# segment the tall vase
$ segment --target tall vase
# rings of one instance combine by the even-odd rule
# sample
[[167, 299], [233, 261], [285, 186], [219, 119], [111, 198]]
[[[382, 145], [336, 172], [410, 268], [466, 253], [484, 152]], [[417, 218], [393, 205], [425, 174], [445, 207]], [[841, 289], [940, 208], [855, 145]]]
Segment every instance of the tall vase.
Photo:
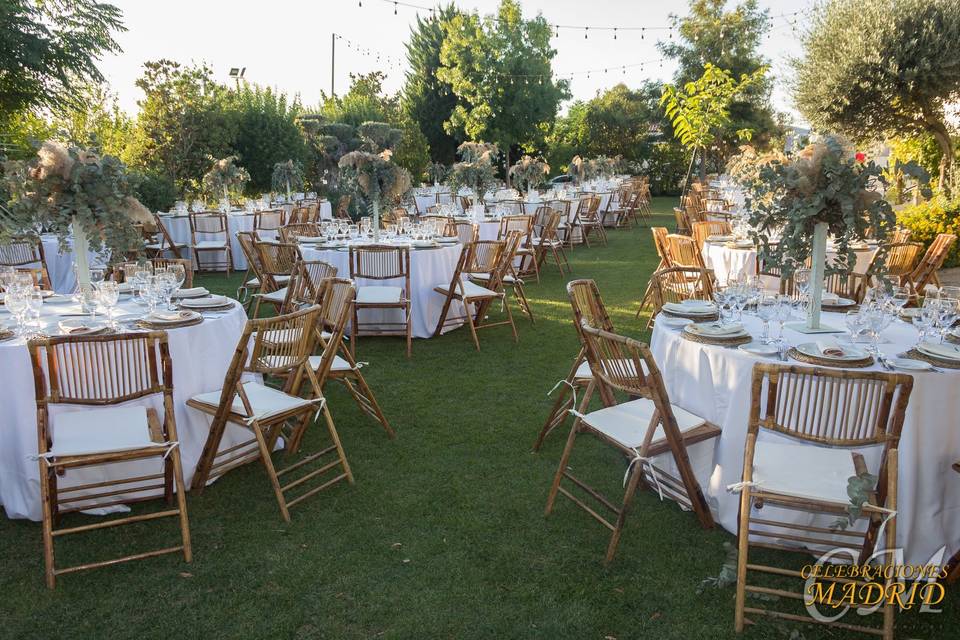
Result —
[[826, 252], [828, 225], [822, 222], [815, 225], [812, 243], [811, 265], [809, 285], [809, 303], [806, 327], [812, 331], [818, 331], [822, 329], [820, 321], [823, 295], [826, 260]]
[[373, 218], [372, 222], [373, 228], [373, 235], [374, 243], [379, 243], [380, 239], [380, 217], [379, 202], [377, 198], [372, 201], [373, 213]]
[[287, 180], [286, 181], [286, 202], [290, 203], [292, 201], [291, 198], [291, 192], [290, 183], [289, 179]]
[[89, 260], [89, 241], [85, 231], [80, 223], [74, 218], [72, 223], [73, 247], [74, 261], [77, 279], [78, 290], [85, 290], [91, 287]]

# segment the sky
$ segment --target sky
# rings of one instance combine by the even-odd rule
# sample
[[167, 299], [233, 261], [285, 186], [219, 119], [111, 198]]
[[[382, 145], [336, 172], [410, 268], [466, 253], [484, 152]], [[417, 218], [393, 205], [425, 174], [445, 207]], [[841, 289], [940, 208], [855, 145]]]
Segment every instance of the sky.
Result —
[[[206, 62], [220, 81], [228, 82], [231, 67], [245, 68], [246, 80], [300, 96], [301, 103], [314, 106], [331, 86], [331, 37], [338, 34], [333, 80], [336, 93], [342, 93], [349, 87], [349, 73], [386, 72], [385, 90], [392, 93], [402, 88], [405, 66], [405, 44], [418, 11], [404, 3], [431, 7], [429, 0], [403, 0], [397, 3], [381, 0], [248, 1], [244, 0], [167, 0], [158, 3], [139, 0], [110, 0], [122, 10], [127, 31], [116, 36], [123, 53], [105, 57], [99, 65], [124, 110], [134, 114], [142, 94], [135, 84], [145, 61], [167, 58], [183, 63]], [[550, 24], [593, 27], [592, 31], [562, 28], [552, 41], [557, 53], [552, 65], [556, 75], [572, 74], [571, 89], [574, 99], [588, 99], [621, 81], [634, 88], [647, 79], [669, 81], [676, 67], [669, 61], [659, 62], [656, 39], [667, 39], [669, 31], [651, 29], [668, 26], [670, 13], [686, 14], [687, 1], [617, 0], [522, 0], [525, 17], [542, 13]], [[806, 19], [801, 16], [774, 17], [772, 30], [760, 50], [769, 59], [776, 84], [773, 97], [775, 107], [799, 124], [800, 118], [793, 109], [785, 80], [789, 76], [788, 59], [801, 53], [799, 37]], [[761, 7], [769, 9], [772, 17], [807, 9], [811, 3], [786, 0], [758, 0]], [[460, 9], [492, 14], [498, 0], [456, 0]], [[597, 27], [650, 27], [645, 33], [618, 31], [616, 40], [611, 31], [598, 31]]]

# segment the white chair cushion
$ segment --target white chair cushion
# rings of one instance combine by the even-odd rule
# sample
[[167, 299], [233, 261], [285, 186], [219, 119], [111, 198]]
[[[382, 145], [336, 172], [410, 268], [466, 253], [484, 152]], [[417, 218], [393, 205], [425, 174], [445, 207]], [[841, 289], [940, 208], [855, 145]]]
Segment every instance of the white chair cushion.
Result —
[[758, 440], [754, 454], [753, 482], [758, 483], [760, 490], [778, 493], [795, 497], [816, 499], [846, 504], [850, 499], [847, 493], [848, 478], [857, 475], [850, 449], [824, 447], [801, 443], [764, 441]]
[[260, 282], [258, 278], [252, 278], [243, 284], [247, 287], [258, 287], [260, 286]]
[[499, 297], [501, 294], [481, 286], [468, 280], [463, 280], [463, 287], [464, 295], [469, 298]]
[[400, 287], [386, 286], [362, 286], [358, 288], [355, 302], [359, 304], [372, 304], [399, 303], [402, 298], [402, 290]]
[[[247, 417], [262, 419], [308, 405], [313, 404], [311, 400], [292, 396], [276, 389], [252, 381], [241, 383], [252, 408], [252, 415]], [[222, 389], [212, 392], [198, 395], [193, 397], [194, 401], [216, 407], [219, 406]], [[247, 415], [240, 397], [236, 393], [231, 406], [231, 411], [241, 415]]]
[[159, 445], [151, 441], [145, 406], [125, 406], [123, 407], [108, 407], [86, 408], [82, 410], [59, 413], [53, 417], [52, 426], [53, 432], [51, 453], [60, 456], [81, 455], [135, 449]]
[[226, 249], [227, 245], [225, 241], [211, 240], [202, 240], [193, 245], [193, 247], [199, 249]]
[[[575, 378], [592, 379], [592, 371], [588, 361], [584, 361], [578, 368], [575, 374]], [[635, 375], [633, 360], [626, 360], [621, 360], [622, 366], [630, 375]], [[641, 369], [645, 375], [649, 372], [645, 362], [641, 362]]]
[[[352, 369], [350, 365], [346, 360], [339, 356], [335, 356], [333, 364], [331, 366], [331, 371], [348, 371]], [[309, 366], [315, 370], [320, 366], [322, 358], [320, 355], [315, 355], [309, 357]]]
[[[642, 445], [655, 409], [654, 401], [647, 399], [637, 399], [588, 413], [583, 420], [588, 425], [626, 447], [636, 448]], [[671, 406], [677, 421], [680, 432], [686, 432], [704, 423], [703, 419], [672, 404]], [[662, 426], [658, 426], [652, 441], [657, 442], [665, 437]]]
[[[489, 281], [491, 277], [489, 273], [469, 273], [465, 275], [469, 278], [474, 279], [482, 281]], [[503, 280], [505, 283], [512, 284], [516, 281], [515, 277], [509, 274], [504, 276]]]
[[277, 283], [282, 284], [290, 282], [291, 276], [289, 275], [274, 275], [273, 278]]
[[262, 299], [271, 302], [282, 303], [286, 300], [287, 288], [285, 287], [266, 294], [262, 294]]

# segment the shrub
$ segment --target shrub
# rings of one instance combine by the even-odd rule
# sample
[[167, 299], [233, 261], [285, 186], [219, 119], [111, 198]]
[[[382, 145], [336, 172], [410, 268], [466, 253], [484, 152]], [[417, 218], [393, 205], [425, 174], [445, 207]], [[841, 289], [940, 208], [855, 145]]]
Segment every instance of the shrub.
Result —
[[[938, 194], [931, 199], [916, 205], [911, 205], [897, 212], [897, 219], [899, 224], [911, 230], [911, 240], [922, 243], [928, 246], [939, 233], [952, 233], [960, 236], [960, 197], [950, 200], [942, 194]], [[949, 267], [960, 266], [960, 248], [956, 242], [947, 257], [944, 266]]]
[[135, 173], [136, 186], [134, 190], [137, 197], [143, 205], [153, 212], [169, 211], [174, 205], [177, 199], [178, 192], [173, 178], [160, 172]]

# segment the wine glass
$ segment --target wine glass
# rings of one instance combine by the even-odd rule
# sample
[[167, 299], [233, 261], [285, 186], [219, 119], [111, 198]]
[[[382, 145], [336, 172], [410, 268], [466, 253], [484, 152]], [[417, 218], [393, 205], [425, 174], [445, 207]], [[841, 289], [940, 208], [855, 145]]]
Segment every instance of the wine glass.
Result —
[[778, 345], [784, 343], [784, 327], [787, 321], [791, 318], [793, 309], [792, 305], [793, 301], [789, 296], [781, 295], [777, 297], [779, 302], [776, 311], [775, 318], [778, 324], [778, 336], [776, 341]]
[[44, 299], [43, 293], [39, 287], [34, 287], [28, 291], [28, 295], [26, 301], [29, 312], [32, 317], [32, 321], [31, 324], [38, 329], [42, 326], [40, 322], [40, 317]]
[[113, 318], [113, 308], [117, 305], [119, 298], [119, 283], [111, 281], [105, 281], [100, 286], [99, 293], [101, 305], [106, 309], [108, 326], [112, 329], [116, 329], [116, 323]]
[[940, 324], [940, 305], [938, 299], [928, 298], [919, 309], [917, 314], [913, 320], [913, 324], [918, 331], [918, 344], [927, 341], [928, 335], [935, 331]]
[[12, 266], [0, 266], [0, 289], [7, 290], [9, 286], [13, 283], [16, 273], [16, 269]]
[[4, 300], [7, 309], [13, 317], [16, 323], [15, 334], [19, 336], [24, 335], [25, 331], [23, 320], [23, 315], [27, 309], [27, 298], [26, 291], [21, 287], [17, 283], [7, 287]]
[[794, 284], [801, 300], [801, 304], [805, 306], [807, 303], [810, 286], [810, 269], [804, 268], [796, 269], [793, 276]]
[[756, 310], [757, 317], [762, 321], [762, 330], [760, 340], [761, 344], [768, 344], [771, 342], [770, 333], [770, 322], [776, 317], [779, 301], [777, 297], [773, 295], [765, 294], [767, 295], [761, 295], [757, 301]]
[[186, 271], [184, 265], [179, 263], [175, 263], [168, 265], [167, 272], [173, 275], [176, 283], [175, 291], [181, 289], [186, 279]]
[[945, 298], [941, 296], [938, 301], [940, 334], [941, 343], [951, 330], [953, 325], [960, 317], [960, 300], [953, 298]]
[[906, 287], [894, 286], [889, 290], [887, 302], [894, 308], [895, 313], [897, 313], [904, 308], [910, 299], [910, 290]]
[[172, 303], [172, 293], [178, 288], [177, 281], [177, 276], [167, 270], [157, 276], [158, 288], [160, 297], [169, 311], [176, 309]]
[[857, 343], [865, 329], [865, 319], [863, 313], [858, 310], [856, 311], [847, 311], [845, 317], [845, 322], [850, 338], [851, 343]]

